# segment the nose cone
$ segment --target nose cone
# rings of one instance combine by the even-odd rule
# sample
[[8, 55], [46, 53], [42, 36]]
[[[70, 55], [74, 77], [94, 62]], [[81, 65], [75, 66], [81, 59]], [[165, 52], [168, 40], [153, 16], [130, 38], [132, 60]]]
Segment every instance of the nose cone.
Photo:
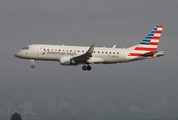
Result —
[[20, 53], [18, 51], [14, 56], [18, 58], [20, 57]]
[[18, 57], [18, 56], [17, 52], [14, 56], [17, 57]]

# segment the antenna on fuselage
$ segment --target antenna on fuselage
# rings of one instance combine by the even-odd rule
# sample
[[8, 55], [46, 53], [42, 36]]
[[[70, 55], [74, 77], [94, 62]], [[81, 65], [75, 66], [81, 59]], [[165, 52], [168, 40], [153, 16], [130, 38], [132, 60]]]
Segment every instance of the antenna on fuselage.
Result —
[[115, 45], [111, 48], [116, 48], [116, 45]]

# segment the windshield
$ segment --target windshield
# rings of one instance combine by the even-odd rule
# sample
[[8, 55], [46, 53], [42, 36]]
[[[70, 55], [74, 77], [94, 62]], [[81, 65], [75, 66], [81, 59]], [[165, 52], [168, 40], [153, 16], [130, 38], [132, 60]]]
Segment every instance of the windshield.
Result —
[[29, 47], [25, 47], [21, 49], [28, 50], [29, 50]]

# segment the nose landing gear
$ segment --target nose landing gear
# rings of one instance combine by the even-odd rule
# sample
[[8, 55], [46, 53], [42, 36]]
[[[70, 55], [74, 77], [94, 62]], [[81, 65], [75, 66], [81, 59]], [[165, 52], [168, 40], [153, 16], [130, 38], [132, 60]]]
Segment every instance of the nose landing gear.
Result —
[[31, 65], [32, 70], [34, 67], [35, 69], [35, 65]]
[[35, 68], [35, 60], [30, 60], [32, 64], [31, 67], [32, 69]]

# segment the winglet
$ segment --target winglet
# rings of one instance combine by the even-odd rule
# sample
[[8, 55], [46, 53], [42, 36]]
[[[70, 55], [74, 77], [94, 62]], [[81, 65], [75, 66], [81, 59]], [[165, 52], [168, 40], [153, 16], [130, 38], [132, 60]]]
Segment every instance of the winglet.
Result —
[[89, 56], [91, 56], [93, 52], [95, 45], [96, 44], [92, 44], [91, 46], [85, 54]]
[[92, 44], [86, 53], [80, 55], [73, 58], [71, 58], [75, 61], [82, 62], [83, 63], [87, 62], [87, 61], [91, 56], [92, 58], [92, 54], [94, 50], [95, 44]]

